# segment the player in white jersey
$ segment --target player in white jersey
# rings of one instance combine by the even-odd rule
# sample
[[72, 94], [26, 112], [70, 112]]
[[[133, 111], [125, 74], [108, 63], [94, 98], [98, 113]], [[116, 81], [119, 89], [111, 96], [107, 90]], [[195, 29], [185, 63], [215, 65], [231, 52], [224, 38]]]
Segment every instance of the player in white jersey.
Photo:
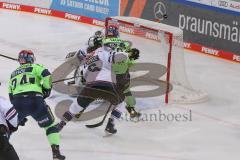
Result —
[[16, 111], [12, 105], [5, 99], [2, 97], [0, 97], [0, 160], [19, 160], [19, 158], [13, 146], [10, 144], [9, 139], [11, 133], [17, 130], [18, 126], [17, 112]]
[[[98, 48], [102, 46], [103, 33], [100, 31], [96, 31], [93, 36], [91, 36], [88, 40], [88, 41], [85, 46], [78, 50], [73, 52], [68, 53], [68, 55], [66, 57], [66, 61], [71, 61], [74, 56], [76, 56], [80, 59], [85, 59], [88, 55], [90, 53], [94, 51]], [[83, 85], [85, 84], [85, 80], [83, 74], [83, 70], [84, 66], [80, 65], [79, 65], [74, 72], [74, 80], [67, 83], [70, 84], [75, 84], [79, 85], [83, 84]]]
[[67, 122], [72, 120], [72, 118], [82, 112], [88, 107], [90, 103], [99, 98], [106, 100], [113, 104], [115, 109], [111, 112], [111, 116], [108, 121], [105, 131], [112, 134], [116, 133], [117, 131], [114, 126], [114, 120], [121, 118], [121, 112], [117, 109], [124, 103], [122, 103], [124, 99], [123, 90], [122, 90], [116, 86], [116, 75], [112, 71], [112, 64], [117, 63], [124, 61], [128, 59], [128, 54], [124, 52], [113, 52], [110, 46], [102, 46], [96, 50], [87, 54], [84, 63], [84, 72], [83, 72], [86, 82], [86, 84], [77, 99], [70, 107], [69, 111], [65, 112], [63, 116], [64, 120], [57, 124], [61, 130]]

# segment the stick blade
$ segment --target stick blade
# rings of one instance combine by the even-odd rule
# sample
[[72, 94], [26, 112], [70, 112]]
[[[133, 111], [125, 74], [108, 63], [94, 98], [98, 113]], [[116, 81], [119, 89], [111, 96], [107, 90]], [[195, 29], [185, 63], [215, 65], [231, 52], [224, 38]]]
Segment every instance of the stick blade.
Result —
[[104, 123], [102, 121], [100, 122], [95, 124], [89, 125], [84, 125], [88, 128], [95, 128], [100, 126]]

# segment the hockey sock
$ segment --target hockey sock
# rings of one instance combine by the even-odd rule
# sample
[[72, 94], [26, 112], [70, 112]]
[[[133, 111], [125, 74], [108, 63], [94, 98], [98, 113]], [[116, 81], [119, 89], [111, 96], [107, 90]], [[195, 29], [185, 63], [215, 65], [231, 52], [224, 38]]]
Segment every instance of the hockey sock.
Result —
[[53, 133], [51, 134], [50, 134], [46, 137], [48, 137], [48, 141], [50, 144], [51, 145], [55, 144], [53, 145], [59, 145], [60, 143], [60, 138], [59, 133]]
[[126, 107], [133, 107], [137, 104], [136, 103], [135, 97], [131, 96], [126, 96], [125, 99]]
[[67, 122], [72, 120], [74, 116], [71, 112], [68, 111], [64, 113], [63, 116], [64, 121]]
[[116, 119], [120, 119], [121, 115], [121, 112], [119, 110], [115, 109], [111, 112], [111, 118], [114, 123], [115, 118]]
[[48, 141], [50, 144], [51, 145], [59, 145], [60, 141], [60, 136], [58, 130], [54, 124], [54, 123], [49, 126], [45, 128], [47, 137], [48, 137]]

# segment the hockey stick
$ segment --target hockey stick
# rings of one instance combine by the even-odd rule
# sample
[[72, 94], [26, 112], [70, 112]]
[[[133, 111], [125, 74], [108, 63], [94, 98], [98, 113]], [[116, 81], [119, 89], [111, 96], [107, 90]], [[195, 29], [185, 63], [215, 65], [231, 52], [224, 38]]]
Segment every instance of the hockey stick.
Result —
[[81, 76], [74, 77], [76, 76], [69, 78], [68, 78], [57, 80], [52, 82], [53, 84], [56, 83], [61, 82], [66, 80], [75, 79], [73, 78], [83, 77]]
[[12, 57], [7, 56], [2, 54], [0, 54], [0, 56], [4, 57], [5, 58], [11, 59], [12, 60], [17, 61], [17, 59]]
[[95, 128], [101, 126], [104, 122], [112, 106], [112, 104], [110, 104], [102, 120], [98, 123], [90, 125], [84, 125], [88, 128]]

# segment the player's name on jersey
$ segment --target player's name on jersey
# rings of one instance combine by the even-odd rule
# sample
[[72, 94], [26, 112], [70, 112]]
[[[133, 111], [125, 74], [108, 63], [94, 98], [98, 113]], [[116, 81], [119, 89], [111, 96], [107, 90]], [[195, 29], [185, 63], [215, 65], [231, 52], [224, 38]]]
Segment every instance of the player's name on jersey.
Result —
[[20, 74], [27, 72], [31, 72], [32, 71], [32, 67], [27, 67], [29, 68], [22, 68], [14, 71], [11, 75], [11, 77], [14, 77]]

